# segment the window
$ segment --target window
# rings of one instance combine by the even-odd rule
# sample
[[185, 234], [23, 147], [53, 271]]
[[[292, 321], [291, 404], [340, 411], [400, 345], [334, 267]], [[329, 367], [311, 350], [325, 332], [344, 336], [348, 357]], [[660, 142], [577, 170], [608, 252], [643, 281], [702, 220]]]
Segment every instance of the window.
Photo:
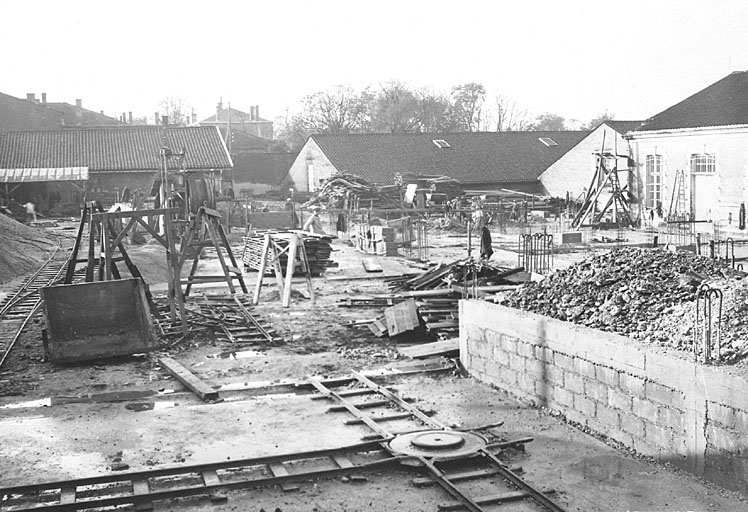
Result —
[[450, 149], [451, 147], [447, 141], [443, 140], [432, 140], [433, 143], [440, 149]]
[[662, 200], [662, 155], [647, 155], [646, 160], [646, 194], [647, 206], [655, 208]]
[[716, 173], [716, 157], [712, 154], [692, 154], [690, 158], [690, 165], [691, 173], [695, 174], [708, 173]]
[[542, 137], [538, 139], [544, 144], [544, 145], [549, 147], [552, 146], [557, 146], [558, 144], [552, 139], [548, 137]]

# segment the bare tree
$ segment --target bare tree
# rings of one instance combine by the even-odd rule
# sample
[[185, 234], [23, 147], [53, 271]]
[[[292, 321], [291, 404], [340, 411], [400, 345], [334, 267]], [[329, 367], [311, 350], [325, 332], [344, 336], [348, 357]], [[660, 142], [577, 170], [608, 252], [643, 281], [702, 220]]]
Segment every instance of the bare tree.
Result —
[[485, 98], [485, 88], [480, 84], [473, 82], [454, 86], [451, 93], [452, 102], [450, 115], [456, 130], [472, 132], [480, 129], [483, 119], [482, 114], [482, 110]]
[[422, 89], [416, 93], [417, 105], [416, 126], [415, 131], [419, 133], [442, 133], [453, 131], [449, 120], [450, 103], [449, 98], [439, 93], [426, 89]]
[[280, 116], [275, 119], [274, 124], [275, 139], [285, 144], [289, 151], [298, 151], [304, 144], [310, 133], [306, 128], [306, 124], [300, 115], [293, 115], [287, 110], [284, 116]]
[[536, 131], [559, 131], [566, 130], [565, 123], [565, 118], [557, 114], [549, 113], [545, 113], [536, 117], [535, 121], [528, 129]]
[[611, 114], [606, 110], [594, 118], [589, 121], [583, 128], [588, 129], [592, 130], [601, 124], [606, 121], [610, 121], [614, 120], [614, 114]]
[[520, 131], [527, 130], [531, 124], [529, 118], [527, 110], [521, 108], [517, 105], [516, 101], [504, 95], [499, 95], [495, 97], [495, 128], [497, 132], [512, 131]]
[[158, 105], [159, 111], [162, 115], [168, 116], [169, 125], [189, 125], [191, 108], [186, 100], [177, 97], [167, 96], [159, 101]]
[[407, 85], [399, 81], [391, 81], [380, 85], [380, 90], [376, 96], [372, 111], [372, 127], [375, 132], [402, 133], [409, 133], [419, 130], [419, 101], [415, 93], [409, 89]]
[[337, 86], [332, 88], [306, 96], [303, 100], [303, 107], [300, 118], [305, 128], [311, 133], [325, 133], [336, 134], [359, 133], [370, 131], [371, 123], [371, 110], [372, 96], [368, 88], [359, 93], [347, 86]]

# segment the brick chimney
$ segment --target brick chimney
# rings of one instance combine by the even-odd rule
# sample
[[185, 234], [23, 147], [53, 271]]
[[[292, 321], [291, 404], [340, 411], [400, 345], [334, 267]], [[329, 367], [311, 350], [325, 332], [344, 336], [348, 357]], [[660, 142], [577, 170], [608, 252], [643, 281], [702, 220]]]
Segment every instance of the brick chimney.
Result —
[[81, 124], [82, 114], [82, 99], [77, 99], [75, 100], [76, 104], [76, 108], [75, 112], [76, 120], [76, 124], [79, 125]]
[[169, 116], [167, 115], [163, 115], [161, 120], [161, 124], [164, 126], [168, 126], [169, 124]]
[[27, 93], [27, 100], [34, 102], [36, 102], [36, 100], [35, 93]]
[[154, 112], [154, 125], [159, 125], [159, 114], [158, 112]]
[[216, 107], [216, 121], [218, 121], [221, 113], [223, 109], [222, 98], [220, 99]]
[[46, 105], [47, 103], [47, 96], [46, 92], [42, 92], [41, 95], [41, 100], [42, 104]]
[[129, 111], [128, 114], [128, 119], [127, 124], [132, 125], [133, 123], [133, 115], [131, 111]]
[[256, 105], [255, 108], [255, 116], [254, 120], [257, 121], [259, 121], [260, 117], [259, 112], [259, 105]]

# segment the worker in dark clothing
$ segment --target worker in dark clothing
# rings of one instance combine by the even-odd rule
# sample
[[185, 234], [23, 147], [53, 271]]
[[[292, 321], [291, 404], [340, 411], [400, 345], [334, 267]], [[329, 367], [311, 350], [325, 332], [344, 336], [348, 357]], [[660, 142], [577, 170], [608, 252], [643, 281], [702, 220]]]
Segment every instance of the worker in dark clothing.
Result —
[[492, 249], [492, 241], [490, 232], [488, 228], [484, 226], [481, 231], [480, 254], [480, 260], [489, 260], [494, 252]]

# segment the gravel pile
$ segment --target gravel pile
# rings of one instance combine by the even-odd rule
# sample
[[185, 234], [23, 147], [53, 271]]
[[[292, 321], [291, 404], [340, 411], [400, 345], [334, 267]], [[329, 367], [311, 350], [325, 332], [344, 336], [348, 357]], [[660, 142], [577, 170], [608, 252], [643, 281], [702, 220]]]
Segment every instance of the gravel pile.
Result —
[[515, 291], [504, 295], [501, 304], [580, 324], [605, 331], [610, 331], [647, 342], [671, 346], [683, 350], [692, 350], [692, 332], [694, 321], [696, 292], [699, 285], [705, 282], [724, 291], [722, 315], [722, 361], [734, 362], [744, 357], [748, 351], [748, 304], [748, 280], [742, 281], [745, 274], [717, 261], [685, 252], [674, 253], [657, 249], [622, 248], [589, 259], [557, 272], [537, 283], [527, 283]]

